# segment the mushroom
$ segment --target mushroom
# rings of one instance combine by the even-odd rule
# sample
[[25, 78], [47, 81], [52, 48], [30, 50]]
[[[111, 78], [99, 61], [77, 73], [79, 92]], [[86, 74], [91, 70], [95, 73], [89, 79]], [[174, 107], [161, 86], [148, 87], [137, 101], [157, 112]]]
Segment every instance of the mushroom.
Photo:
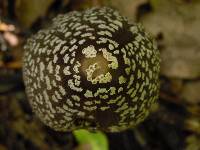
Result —
[[74, 11], [70, 13], [57, 16], [49, 27], [41, 30], [30, 38], [24, 47], [25, 50], [23, 60], [23, 76], [25, 84], [27, 96], [34, 112], [41, 120], [45, 124], [55, 130], [60, 131], [71, 131], [77, 129], [99, 130], [109, 132], [118, 132], [135, 126], [146, 118], [149, 113], [150, 107], [158, 97], [159, 87], [159, 66], [160, 60], [159, 52], [152, 38], [146, 33], [141, 25], [136, 24], [132, 24], [127, 19], [111, 8], [104, 7], [102, 8], [93, 8], [80, 12]]

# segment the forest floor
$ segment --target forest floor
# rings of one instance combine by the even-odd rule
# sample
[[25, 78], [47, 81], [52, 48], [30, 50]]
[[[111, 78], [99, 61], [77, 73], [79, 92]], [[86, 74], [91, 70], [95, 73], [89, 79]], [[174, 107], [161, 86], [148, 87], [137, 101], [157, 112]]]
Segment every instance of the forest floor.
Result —
[[[41, 123], [32, 112], [26, 96], [22, 76], [22, 64], [23, 46], [26, 40], [29, 36], [48, 24], [49, 21], [59, 13], [66, 13], [75, 10], [83, 10], [95, 6], [109, 6], [117, 9], [125, 16], [136, 22], [141, 22], [145, 27], [156, 39], [161, 53], [161, 72], [160, 79], [161, 83], [160, 96], [157, 104], [154, 106], [151, 114], [145, 121], [135, 128], [119, 133], [106, 133], [109, 143], [110, 150], [180, 150], [184, 149], [189, 150], [200, 150], [200, 98], [199, 94], [200, 90], [200, 15], [200, 0], [194, 0], [122, 0], [37, 0], [33, 1], [21, 0], [1, 0], [0, 3], [0, 150], [39, 150], [58, 150], [62, 149], [68, 150], [75, 149], [79, 146], [72, 133], [55, 132]], [[81, 150], [89, 150], [87, 148], [83, 149]]]

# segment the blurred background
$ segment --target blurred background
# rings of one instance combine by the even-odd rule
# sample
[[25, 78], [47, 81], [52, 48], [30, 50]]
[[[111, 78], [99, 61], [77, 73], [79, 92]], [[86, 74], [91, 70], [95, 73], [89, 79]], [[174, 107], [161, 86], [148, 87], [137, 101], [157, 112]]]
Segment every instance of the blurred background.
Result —
[[68, 133], [56, 132], [45, 126], [34, 116], [30, 107], [24, 91], [24, 87], [21, 70], [22, 66], [23, 45], [28, 37], [47, 25], [53, 17], [61, 13], [66, 13], [75, 10], [83, 10], [95, 6], [108, 6], [116, 9], [120, 11], [122, 15], [126, 16], [134, 22], [140, 22], [145, 26], [146, 30], [152, 34], [157, 41], [159, 49], [161, 53], [161, 73], [160, 78], [161, 84], [160, 97], [158, 103], [154, 106], [150, 115], [145, 121], [135, 128], [119, 133], [105, 133], [109, 144], [109, 149], [116, 150], [200, 150], [200, 0], [0, 0], [0, 150], [90, 150], [91, 148], [78, 142], [72, 133]]

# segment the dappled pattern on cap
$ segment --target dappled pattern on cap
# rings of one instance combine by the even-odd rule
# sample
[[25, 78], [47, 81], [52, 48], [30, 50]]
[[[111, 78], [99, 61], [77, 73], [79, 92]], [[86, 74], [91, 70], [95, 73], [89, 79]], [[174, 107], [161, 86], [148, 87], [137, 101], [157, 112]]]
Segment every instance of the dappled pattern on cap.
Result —
[[140, 25], [132, 24], [115, 10], [104, 7], [102, 8], [94, 8], [81, 12], [73, 12], [63, 15], [59, 15], [53, 19], [52, 25], [46, 29], [41, 30], [27, 41], [23, 60], [23, 74], [27, 95], [33, 110], [44, 123], [54, 129], [60, 131], [69, 131], [81, 128], [92, 130], [96, 129], [111, 132], [121, 131], [136, 125], [144, 119], [148, 115], [151, 104], [157, 99], [159, 84], [158, 80], [159, 68], [159, 53], [153, 41]]

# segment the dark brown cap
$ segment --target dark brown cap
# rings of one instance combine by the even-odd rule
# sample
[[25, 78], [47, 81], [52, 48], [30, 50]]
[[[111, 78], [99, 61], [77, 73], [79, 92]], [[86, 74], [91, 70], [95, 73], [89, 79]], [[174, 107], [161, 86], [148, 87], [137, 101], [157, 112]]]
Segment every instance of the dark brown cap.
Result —
[[91, 130], [101, 130], [111, 132], [121, 131], [134, 126], [141, 122], [148, 114], [150, 106], [158, 98], [159, 82], [159, 52], [152, 39], [139, 24], [132, 24], [115, 10], [104, 7], [102, 8], [94, 8], [81, 12], [73, 12], [66, 14], [57, 16], [49, 28], [41, 30], [27, 41], [23, 60], [23, 72], [27, 95], [33, 110], [44, 123], [54, 129], [60, 131], [70, 131], [76, 129], [83, 128]]

